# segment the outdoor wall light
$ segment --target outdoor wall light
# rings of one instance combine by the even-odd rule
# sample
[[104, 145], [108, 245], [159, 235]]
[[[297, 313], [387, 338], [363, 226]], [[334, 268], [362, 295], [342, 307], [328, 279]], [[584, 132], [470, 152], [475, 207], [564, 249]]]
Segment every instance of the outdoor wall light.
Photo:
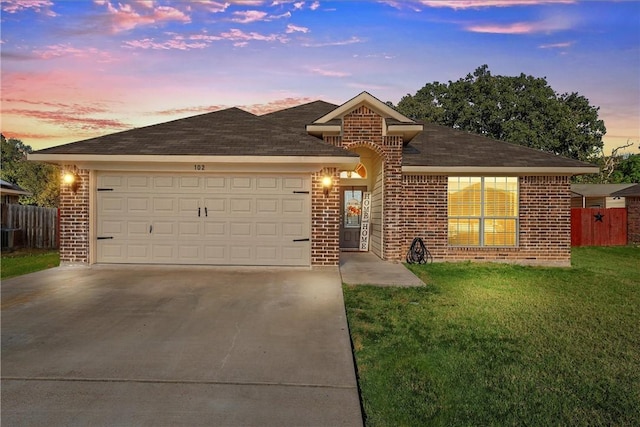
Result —
[[326, 198], [331, 190], [333, 186], [333, 181], [331, 177], [329, 176], [325, 176], [322, 178], [322, 182], [323, 192]]
[[71, 189], [73, 193], [77, 193], [80, 183], [80, 178], [78, 174], [74, 171], [66, 171], [63, 176], [63, 183], [66, 185]]

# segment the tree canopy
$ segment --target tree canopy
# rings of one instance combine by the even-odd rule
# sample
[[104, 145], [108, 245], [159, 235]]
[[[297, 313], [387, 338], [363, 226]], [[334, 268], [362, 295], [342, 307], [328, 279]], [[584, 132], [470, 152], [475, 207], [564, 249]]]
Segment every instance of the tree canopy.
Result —
[[599, 107], [591, 106], [588, 99], [576, 93], [559, 94], [550, 87], [545, 78], [538, 78], [522, 74], [516, 77], [492, 75], [487, 65], [483, 65], [470, 74], [454, 82], [442, 83], [436, 82], [428, 83], [413, 96], [408, 94], [401, 99], [397, 107], [398, 111], [411, 118], [443, 125], [480, 134], [497, 139], [584, 161], [591, 161], [598, 156], [603, 147], [602, 138], [606, 132], [604, 122], [598, 118]]
[[6, 181], [17, 184], [24, 189], [32, 193], [32, 196], [21, 196], [20, 202], [24, 204], [48, 207], [57, 207], [59, 201], [60, 179], [60, 171], [58, 167], [53, 165], [37, 162], [33, 162], [27, 161], [27, 154], [32, 152], [32, 148], [24, 143], [20, 140], [11, 138], [7, 140], [4, 135], [1, 135], [1, 165], [0, 176]]

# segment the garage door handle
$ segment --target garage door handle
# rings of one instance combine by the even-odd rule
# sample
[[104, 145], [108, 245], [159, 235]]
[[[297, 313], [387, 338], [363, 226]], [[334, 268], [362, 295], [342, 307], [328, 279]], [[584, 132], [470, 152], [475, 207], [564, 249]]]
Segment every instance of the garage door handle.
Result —
[[111, 236], [109, 237], [97, 237], [97, 240], [104, 240], [111, 239], [115, 238]]
[[293, 239], [293, 242], [297, 242], [310, 241], [310, 239], [309, 238], [305, 238], [303, 239]]
[[208, 217], [208, 211], [207, 207], [204, 208], [205, 212], [205, 217]]
[[202, 208], [198, 207], [198, 217], [202, 216], [201, 215], [201, 209]]
[[153, 227], [153, 225], [150, 225], [149, 232], [150, 233], [152, 233]]

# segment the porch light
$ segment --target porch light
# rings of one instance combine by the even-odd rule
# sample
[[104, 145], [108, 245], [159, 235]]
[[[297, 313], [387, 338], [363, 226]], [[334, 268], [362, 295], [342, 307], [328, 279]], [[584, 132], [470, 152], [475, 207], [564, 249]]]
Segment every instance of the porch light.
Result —
[[326, 198], [331, 190], [333, 186], [333, 181], [331, 177], [329, 176], [325, 176], [322, 178], [322, 182], [323, 192]]
[[80, 183], [80, 178], [78, 174], [74, 171], [69, 171], [69, 170], [64, 173], [63, 178], [63, 183], [71, 189], [73, 193], [77, 193]]

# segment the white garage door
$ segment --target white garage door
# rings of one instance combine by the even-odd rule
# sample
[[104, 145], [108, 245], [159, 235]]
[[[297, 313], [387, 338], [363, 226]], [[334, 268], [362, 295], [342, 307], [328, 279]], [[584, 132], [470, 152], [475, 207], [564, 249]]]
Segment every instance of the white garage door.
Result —
[[177, 264], [306, 266], [310, 264], [310, 176], [237, 175], [233, 176], [190, 174], [147, 174], [98, 172], [97, 177], [97, 263], [150, 263]]

